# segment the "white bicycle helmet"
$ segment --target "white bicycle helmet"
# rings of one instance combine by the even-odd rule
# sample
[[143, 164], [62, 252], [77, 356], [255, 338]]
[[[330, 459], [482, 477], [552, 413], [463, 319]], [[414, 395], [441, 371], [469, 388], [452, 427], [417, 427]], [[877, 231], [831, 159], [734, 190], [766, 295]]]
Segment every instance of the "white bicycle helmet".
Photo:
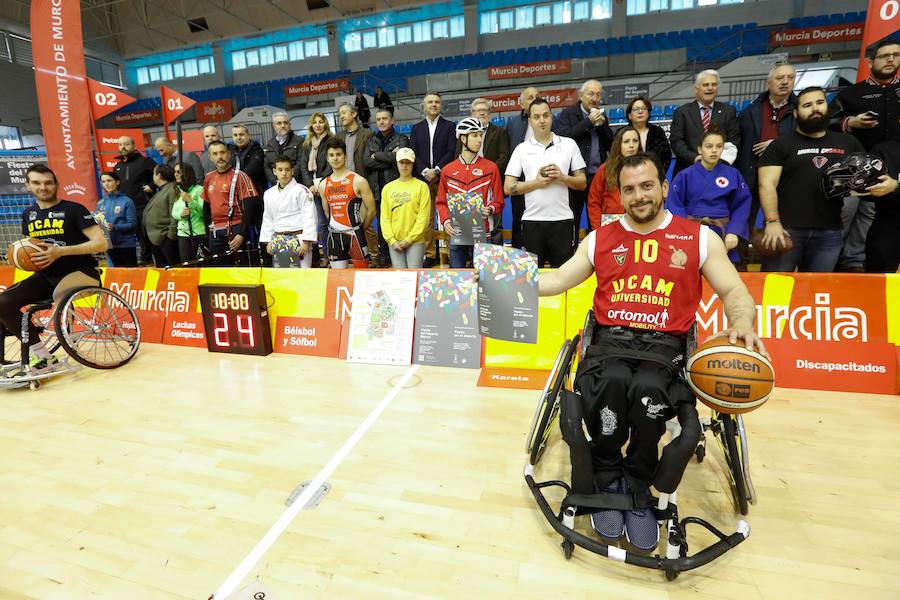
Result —
[[473, 132], [481, 132], [485, 129], [479, 119], [472, 117], [468, 117], [461, 120], [456, 126], [456, 136], [458, 140], [462, 135], [466, 135]]

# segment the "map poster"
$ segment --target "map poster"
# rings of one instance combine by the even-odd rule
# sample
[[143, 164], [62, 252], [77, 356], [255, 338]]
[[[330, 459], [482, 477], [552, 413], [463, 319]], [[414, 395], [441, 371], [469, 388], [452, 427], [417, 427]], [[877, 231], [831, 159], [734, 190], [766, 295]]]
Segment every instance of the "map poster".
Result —
[[395, 365], [409, 365], [411, 361], [417, 277], [417, 271], [374, 271], [360, 270], [355, 273], [353, 299], [349, 328], [347, 361]]
[[479, 275], [478, 294], [479, 331], [484, 336], [501, 340], [536, 344], [538, 319], [538, 268], [535, 256], [523, 250], [488, 244], [476, 244], [474, 251], [474, 266]]
[[431, 365], [470, 368], [480, 368], [482, 342], [477, 327], [477, 287], [473, 272], [442, 270], [423, 270], [419, 277], [418, 300], [416, 311], [416, 326], [413, 357], [415, 363]]
[[458, 193], [447, 193], [447, 200], [452, 226], [458, 234], [451, 236], [450, 243], [455, 246], [472, 246], [477, 243], [487, 243], [487, 238], [484, 226], [484, 218], [481, 214], [482, 202], [480, 193], [474, 192]]

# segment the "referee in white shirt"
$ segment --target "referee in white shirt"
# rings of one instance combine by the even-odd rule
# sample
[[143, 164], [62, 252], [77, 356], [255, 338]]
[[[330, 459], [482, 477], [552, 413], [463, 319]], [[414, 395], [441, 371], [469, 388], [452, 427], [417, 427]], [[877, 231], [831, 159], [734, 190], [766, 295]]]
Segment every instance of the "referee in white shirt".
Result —
[[[511, 195], [525, 194], [525, 209], [522, 219], [522, 236], [524, 249], [537, 255], [540, 267], [548, 260], [552, 267], [559, 267], [573, 255], [575, 245], [574, 232], [574, 217], [570, 207], [568, 189], [584, 190], [586, 186], [585, 163], [580, 151], [574, 140], [554, 134], [551, 129], [553, 117], [547, 99], [535, 98], [528, 110], [529, 120], [534, 136], [518, 145], [513, 152], [505, 173], [504, 193]], [[525, 181], [518, 181], [523, 174]]]

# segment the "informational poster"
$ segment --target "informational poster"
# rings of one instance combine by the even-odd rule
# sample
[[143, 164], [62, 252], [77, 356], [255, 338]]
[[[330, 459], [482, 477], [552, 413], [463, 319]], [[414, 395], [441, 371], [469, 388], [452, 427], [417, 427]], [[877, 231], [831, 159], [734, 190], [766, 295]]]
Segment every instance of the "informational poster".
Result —
[[538, 319], [538, 269], [536, 256], [523, 250], [488, 244], [476, 244], [474, 252], [474, 265], [479, 277], [478, 300], [479, 332], [484, 336], [501, 340], [529, 343], [536, 343]]
[[481, 213], [482, 206], [482, 197], [480, 193], [472, 192], [456, 192], [447, 194], [447, 199], [451, 220], [451, 224], [457, 234], [451, 237], [450, 243], [455, 246], [471, 246], [477, 243], [487, 243], [487, 238], [484, 225], [484, 218]]
[[355, 275], [353, 299], [348, 340], [347, 360], [351, 362], [362, 362], [376, 364], [407, 365], [411, 363], [417, 276], [417, 271], [373, 271], [359, 270]]
[[46, 155], [40, 154], [24, 154], [0, 157], [0, 194], [7, 195], [13, 195], [28, 194], [25, 175], [28, 168], [35, 163], [46, 163]]
[[477, 300], [477, 286], [474, 274], [470, 272], [443, 270], [423, 270], [419, 276], [418, 301], [416, 309], [416, 327], [413, 357], [415, 363], [431, 365], [470, 368], [479, 368], [482, 344], [478, 329]]

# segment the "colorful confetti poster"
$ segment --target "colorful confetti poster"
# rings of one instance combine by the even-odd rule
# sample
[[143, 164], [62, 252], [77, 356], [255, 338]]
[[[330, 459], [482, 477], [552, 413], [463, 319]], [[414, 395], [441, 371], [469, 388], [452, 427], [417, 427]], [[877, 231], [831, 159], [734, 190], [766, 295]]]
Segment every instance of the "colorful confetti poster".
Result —
[[418, 300], [416, 311], [416, 326], [413, 356], [413, 362], [421, 364], [479, 369], [482, 345], [477, 325], [477, 286], [473, 272], [441, 270], [422, 270], [419, 277]]
[[484, 226], [484, 218], [481, 213], [482, 203], [481, 193], [475, 192], [458, 193], [448, 193], [447, 198], [448, 206], [451, 218], [451, 225], [458, 234], [451, 236], [450, 243], [455, 246], [471, 246], [477, 243], [487, 243], [487, 237]]
[[476, 244], [474, 252], [474, 265], [479, 277], [478, 290], [478, 306], [479, 328], [481, 335], [501, 340], [530, 343], [536, 343], [538, 318], [538, 269], [535, 255], [522, 250], [489, 244]]

